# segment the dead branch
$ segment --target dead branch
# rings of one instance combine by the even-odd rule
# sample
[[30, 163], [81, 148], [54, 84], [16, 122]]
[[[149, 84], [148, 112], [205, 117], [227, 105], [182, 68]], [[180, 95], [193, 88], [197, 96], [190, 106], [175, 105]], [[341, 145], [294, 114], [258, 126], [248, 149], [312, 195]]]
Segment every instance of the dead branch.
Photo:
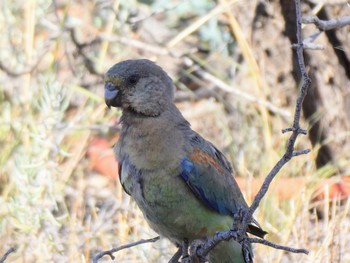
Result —
[[342, 18], [336, 18], [328, 20], [322, 20], [320, 19], [316, 16], [309, 16], [307, 17], [303, 17], [302, 19], [302, 23], [305, 24], [315, 24], [316, 27], [321, 31], [325, 31], [334, 29], [338, 29], [345, 26], [350, 25], [350, 16], [340, 17]]
[[[320, 19], [316, 16], [310, 16], [306, 17], [302, 17], [302, 23], [305, 24], [315, 24], [315, 25], [319, 31], [311, 35], [303, 40], [303, 49], [321, 50], [324, 49], [322, 45], [318, 44], [314, 44], [313, 42], [321, 33], [325, 31], [334, 29], [338, 29], [345, 26], [350, 25], [350, 16], [346, 16], [341, 18], [326, 20], [322, 20]], [[295, 44], [291, 47], [296, 48], [297, 48], [296, 44]]]
[[214, 86], [223, 91], [230, 94], [234, 94], [250, 102], [255, 103], [264, 107], [270, 111], [279, 115], [285, 118], [290, 118], [290, 113], [285, 110], [278, 107], [268, 101], [260, 99], [249, 94], [237, 88], [231, 86], [227, 84], [218, 78], [206, 71], [201, 68], [200, 66], [196, 65], [194, 61], [190, 57], [186, 56], [184, 58], [184, 62], [186, 66], [192, 66], [194, 71], [204, 80], [208, 81], [214, 85]]
[[110, 256], [110, 257], [113, 261], [115, 258], [113, 254], [121, 250], [129, 248], [142, 244], [149, 243], [153, 243], [159, 240], [161, 238], [158, 236], [153, 238], [144, 240], [145, 239], [142, 239], [136, 242], [131, 243], [114, 248], [98, 253], [93, 259], [93, 263], [97, 263], [99, 259], [106, 255]]
[[311, 150], [307, 149], [296, 151], [293, 149], [297, 138], [300, 134], [306, 134], [306, 131], [300, 127], [300, 122], [302, 103], [311, 84], [311, 80], [306, 72], [303, 55], [303, 42], [301, 34], [301, 28], [302, 22], [300, 4], [300, 0], [295, 0], [296, 12], [297, 40], [296, 49], [296, 53], [301, 74], [303, 77], [303, 83], [296, 101], [295, 113], [292, 127], [283, 130], [282, 132], [292, 132], [287, 144], [286, 152], [272, 169], [265, 179], [263, 184], [257, 195], [255, 197], [252, 204], [247, 211], [243, 211], [234, 217], [234, 226], [238, 221], [239, 228], [223, 232], [219, 232], [213, 237], [208, 239], [206, 243], [195, 250], [199, 258], [205, 258], [209, 251], [222, 241], [233, 239], [241, 244], [244, 256], [246, 262], [251, 262], [247, 248], [247, 243], [259, 243], [271, 246], [291, 252], [298, 253], [308, 253], [308, 251], [304, 249], [296, 249], [278, 245], [272, 243], [259, 238], [249, 239], [247, 236], [246, 231], [249, 223], [252, 222], [254, 213], [258, 207], [262, 199], [267, 192], [272, 181], [284, 165], [290, 161], [294, 157], [303, 154], [307, 154]]
[[[295, 156], [300, 155], [300, 151], [294, 152], [294, 146], [298, 135], [307, 133], [305, 130], [300, 128], [300, 119], [301, 115], [302, 103], [310, 86], [311, 81], [307, 73], [306, 73], [303, 55], [303, 46], [301, 32], [301, 21], [300, 0], [295, 0], [296, 9], [297, 29], [297, 42], [298, 40], [296, 51], [297, 56], [300, 70], [303, 77], [303, 83], [301, 87], [299, 95], [297, 99], [296, 104], [293, 123], [292, 127], [284, 130], [284, 131], [291, 131], [292, 133], [288, 141], [287, 146], [286, 152], [273, 168], [267, 176], [260, 190], [254, 199], [253, 203], [248, 210], [243, 219], [243, 224], [245, 225], [252, 220], [252, 216], [255, 211], [259, 205], [262, 199], [266, 193], [272, 181], [277, 174], [284, 165]], [[303, 150], [302, 153], [305, 154], [309, 152], [309, 150]]]
[[258, 238], [247, 238], [247, 241], [250, 243], [258, 243], [263, 244], [267, 246], [273, 247], [273, 248], [290, 252], [295, 253], [299, 253], [308, 254], [309, 252], [308, 250], [304, 249], [298, 249], [285, 246], [282, 246], [266, 240]]
[[316, 0], [308, 0], [306, 1], [315, 5], [323, 5], [321, 6], [327, 5], [331, 6], [340, 5], [345, 5], [349, 3], [347, 0], [322, 0], [324, 1]]
[[4, 71], [7, 75], [14, 78], [17, 77], [24, 75], [33, 73], [37, 68], [40, 63], [46, 54], [48, 50], [46, 48], [38, 58], [35, 62], [35, 63], [28, 67], [20, 71], [18, 71], [8, 68], [1, 60], [0, 63], [0, 70]]
[[96, 38], [89, 42], [84, 43], [80, 43], [78, 39], [76, 34], [76, 30], [73, 28], [67, 28], [67, 29], [70, 34], [71, 39], [76, 48], [77, 52], [83, 59], [84, 64], [86, 68], [91, 74], [103, 77], [103, 74], [99, 73], [96, 69], [94, 65], [95, 63], [86, 55], [85, 50], [86, 48], [99, 43], [101, 42], [101, 38]]
[[7, 250], [7, 251], [2, 257], [0, 260], [0, 263], [4, 263], [8, 256], [12, 253], [16, 251], [16, 248], [12, 247], [11, 248]]
[[178, 250], [169, 261], [168, 263], [178, 263], [182, 255], [182, 248], [183, 247], [179, 246]]

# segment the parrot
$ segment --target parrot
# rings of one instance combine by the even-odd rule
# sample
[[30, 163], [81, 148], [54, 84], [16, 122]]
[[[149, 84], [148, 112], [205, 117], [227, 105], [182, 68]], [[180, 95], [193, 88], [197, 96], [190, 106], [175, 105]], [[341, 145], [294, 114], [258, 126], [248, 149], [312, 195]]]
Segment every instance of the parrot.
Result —
[[[110, 68], [105, 75], [104, 82], [104, 98], [107, 106], [121, 109], [122, 113], [120, 118], [121, 128], [119, 140], [113, 148], [118, 161], [119, 179], [124, 191], [130, 195], [140, 209], [146, 221], [159, 235], [168, 239], [177, 246], [195, 240], [206, 240], [220, 231], [232, 229], [233, 217], [239, 210], [249, 208], [235, 179], [233, 168], [225, 156], [212, 144], [192, 129], [190, 124], [183, 116], [174, 102], [175, 85], [167, 73], [155, 63], [146, 59], [131, 59], [119, 62]], [[210, 263], [236, 263], [245, 262], [241, 245], [234, 240], [221, 242], [209, 252], [208, 259]], [[254, 219], [246, 231], [263, 238], [266, 233]], [[252, 248], [249, 247], [249, 257], [253, 258]]]

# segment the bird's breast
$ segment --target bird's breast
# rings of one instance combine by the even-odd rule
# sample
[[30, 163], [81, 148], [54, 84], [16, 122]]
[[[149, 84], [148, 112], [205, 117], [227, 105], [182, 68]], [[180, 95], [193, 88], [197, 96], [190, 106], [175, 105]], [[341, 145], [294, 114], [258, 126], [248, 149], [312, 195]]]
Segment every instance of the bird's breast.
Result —
[[169, 127], [163, 127], [157, 123], [154, 123], [154, 126], [148, 127], [141, 127], [137, 126], [128, 128], [122, 135], [117, 145], [117, 154], [119, 158], [122, 155], [127, 155], [130, 160], [138, 169], [147, 170], [153, 170], [159, 168], [173, 168], [178, 165], [179, 165], [181, 158], [184, 154], [182, 144], [183, 146], [183, 135], [178, 131], [169, 129]]

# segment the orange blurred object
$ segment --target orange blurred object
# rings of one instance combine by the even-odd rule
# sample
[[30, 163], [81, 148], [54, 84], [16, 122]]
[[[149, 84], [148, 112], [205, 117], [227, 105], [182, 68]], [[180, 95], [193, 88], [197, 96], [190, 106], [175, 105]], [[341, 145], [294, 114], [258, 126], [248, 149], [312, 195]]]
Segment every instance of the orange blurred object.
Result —
[[118, 175], [118, 163], [115, 157], [113, 150], [113, 146], [104, 138], [98, 137], [94, 137], [91, 141], [87, 151], [87, 155], [89, 159], [90, 164], [90, 168], [95, 171], [102, 175], [106, 176], [112, 179], [116, 179]]

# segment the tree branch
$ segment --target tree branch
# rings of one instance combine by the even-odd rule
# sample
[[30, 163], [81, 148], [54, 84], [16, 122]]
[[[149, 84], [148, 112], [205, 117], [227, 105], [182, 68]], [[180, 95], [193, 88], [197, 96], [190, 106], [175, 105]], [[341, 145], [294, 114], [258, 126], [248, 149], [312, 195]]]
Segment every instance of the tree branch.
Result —
[[0, 263], [4, 263], [9, 255], [17, 250], [15, 249], [17, 248], [11, 247], [12, 248], [8, 249], [8, 251], [4, 254], [0, 260]]
[[93, 263], [97, 263], [99, 259], [106, 255], [110, 256], [110, 257], [113, 261], [115, 258], [113, 254], [114, 253], [124, 249], [130, 248], [141, 244], [148, 243], [152, 243], [157, 241], [161, 238], [158, 236], [153, 238], [144, 240], [145, 239], [142, 239], [136, 242], [131, 243], [114, 248], [110, 250], [104, 251], [100, 253], [97, 254], [93, 259]]
[[[285, 129], [292, 132], [287, 144], [287, 148], [285, 153], [282, 157], [273, 168], [267, 176], [261, 188], [254, 199], [252, 204], [244, 216], [243, 221], [243, 225], [247, 226], [249, 222], [251, 222], [253, 214], [258, 207], [262, 199], [265, 195], [272, 181], [277, 174], [284, 165], [293, 157], [294, 147], [295, 142], [299, 134], [305, 134], [305, 130], [300, 128], [300, 124], [299, 123], [301, 115], [302, 103], [311, 84], [311, 80], [306, 72], [305, 67], [303, 55], [303, 45], [301, 31], [301, 17], [300, 0], [295, 0], [296, 9], [297, 37], [297, 44], [296, 53], [301, 74], [303, 78], [303, 83], [300, 90], [296, 103], [293, 124], [291, 128]], [[304, 154], [308, 152], [308, 150], [304, 150]], [[245, 228], [240, 231], [246, 231], [246, 228]]]
[[305, 249], [298, 249], [285, 246], [282, 246], [266, 240], [258, 238], [247, 238], [247, 241], [250, 243], [256, 243], [263, 244], [267, 246], [273, 247], [273, 248], [290, 252], [295, 253], [302, 253], [308, 255], [309, 253], [309, 251]]
[[305, 68], [304, 60], [302, 52], [303, 52], [303, 46], [301, 34], [301, 21], [300, 0], [295, 0], [297, 16], [297, 42], [298, 40], [296, 51], [300, 70], [303, 77], [303, 84], [300, 90], [300, 93], [297, 99], [296, 104], [294, 117], [293, 124], [291, 128], [284, 129], [283, 132], [289, 131], [293, 132], [288, 141], [286, 152], [273, 168], [268, 175], [265, 180], [261, 188], [255, 198], [252, 204], [245, 215], [243, 219], [243, 224], [245, 225], [252, 220], [252, 216], [255, 211], [259, 205], [262, 199], [266, 193], [272, 181], [277, 174], [284, 165], [293, 157], [301, 154], [302, 153], [304, 154], [309, 152], [309, 150], [304, 150], [294, 155], [294, 145], [297, 138], [299, 134], [305, 134], [305, 130], [300, 128], [299, 120], [300, 122], [302, 103], [311, 84], [311, 80], [307, 74]]
[[350, 16], [346, 16], [344, 17], [327, 20], [322, 20], [317, 17], [318, 16], [310, 16], [306, 17], [303, 17], [302, 19], [302, 23], [305, 24], [315, 24], [316, 27], [321, 31], [325, 31], [329, 30], [336, 29], [349, 25], [350, 25]]
[[[237, 213], [241, 220], [241, 225], [236, 229], [218, 233], [213, 237], [209, 238], [206, 243], [196, 250], [198, 257], [205, 257], [209, 252], [213, 248], [222, 241], [233, 239], [240, 243], [242, 246], [244, 257], [246, 262], [250, 262], [249, 253], [247, 250], [247, 243], [259, 243], [274, 247], [275, 248], [297, 253], [308, 253], [308, 251], [304, 249], [296, 249], [278, 245], [262, 239], [256, 238], [248, 238], [246, 233], [248, 225], [253, 221], [253, 215], [269, 188], [272, 181], [284, 165], [294, 157], [302, 154], [306, 154], [311, 150], [307, 149], [299, 151], [293, 150], [297, 137], [301, 134], [306, 134], [306, 130], [300, 128], [300, 122], [302, 106], [302, 103], [311, 84], [311, 80], [306, 72], [303, 55], [303, 46], [304, 48], [301, 32], [301, 28], [302, 22], [300, 4], [300, 0], [295, 0], [296, 11], [297, 41], [295, 48], [298, 62], [303, 81], [300, 91], [296, 101], [293, 123], [292, 127], [283, 129], [282, 133], [289, 132], [293, 132], [288, 140], [285, 154], [281, 158], [272, 169], [265, 179], [263, 184], [255, 197], [251, 206], [245, 211], [241, 211], [241, 213]], [[237, 222], [237, 219], [235, 215], [234, 226]]]
[[[316, 16], [309, 16], [307, 17], [303, 17], [302, 19], [302, 23], [305, 24], [315, 24], [319, 31], [311, 35], [303, 40], [303, 49], [310, 49], [317, 50], [324, 49], [322, 45], [311, 43], [324, 31], [335, 29], [337, 29], [345, 26], [350, 25], [350, 16], [345, 16], [345, 17], [327, 20], [322, 20], [320, 19]], [[293, 47], [293, 48], [297, 48], [297, 44], [296, 43]]]

